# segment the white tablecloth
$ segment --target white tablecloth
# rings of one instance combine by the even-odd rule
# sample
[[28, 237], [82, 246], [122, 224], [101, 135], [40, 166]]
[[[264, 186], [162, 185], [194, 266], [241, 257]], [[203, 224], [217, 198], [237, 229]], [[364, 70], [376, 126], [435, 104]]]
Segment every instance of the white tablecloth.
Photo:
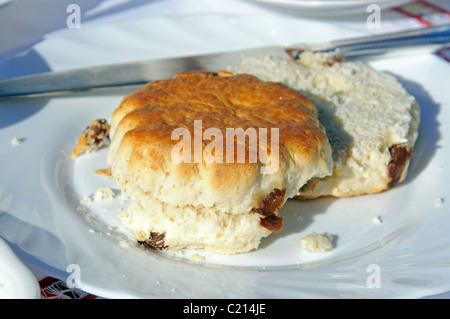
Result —
[[[311, 17], [300, 11], [281, 9], [260, 5], [255, 1], [218, 0], [66, 0], [0, 0], [0, 62], [5, 60], [29, 48], [38, 42], [56, 33], [68, 31], [67, 19], [72, 11], [66, 12], [71, 4], [79, 5], [81, 14], [80, 23], [81, 28], [88, 28], [93, 25], [128, 19], [160, 15], [184, 15], [202, 13], [262, 14], [275, 9], [277, 13], [297, 16], [301, 19], [317, 18], [366, 32], [384, 32], [423, 26], [422, 22], [417, 19], [394, 10], [388, 10], [381, 12], [381, 28], [367, 28], [367, 22], [370, 12], [362, 12], [348, 16], [341, 13], [336, 16], [319, 17], [319, 16]], [[437, 12], [428, 7], [421, 9], [425, 19], [434, 23], [449, 17], [443, 16]], [[431, 0], [426, 3], [436, 3], [441, 7], [450, 10], [450, 3], [446, 0]], [[419, 5], [414, 10], [420, 9]]]

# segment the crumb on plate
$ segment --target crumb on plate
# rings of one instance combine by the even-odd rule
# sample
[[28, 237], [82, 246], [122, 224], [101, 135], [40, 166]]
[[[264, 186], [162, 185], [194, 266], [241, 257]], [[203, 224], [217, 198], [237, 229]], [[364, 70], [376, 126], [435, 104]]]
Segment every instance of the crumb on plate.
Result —
[[376, 224], [381, 224], [383, 221], [382, 216], [376, 216], [373, 218], [373, 222]]
[[18, 145], [22, 144], [23, 140], [23, 139], [18, 138], [14, 136], [11, 142], [13, 145]]
[[90, 124], [84, 129], [82, 133], [77, 140], [76, 145], [72, 152], [72, 157], [76, 157], [82, 154], [94, 152], [104, 146], [108, 146], [110, 143], [110, 139], [109, 135], [110, 125], [105, 119], [100, 119], [94, 118]]
[[92, 201], [92, 197], [88, 195], [85, 195], [81, 200], [81, 202], [80, 200], [81, 204], [85, 204], [93, 202]]
[[111, 168], [107, 168], [103, 169], [99, 169], [95, 170], [95, 172], [97, 175], [110, 176], [111, 176]]
[[435, 207], [441, 207], [443, 205], [444, 201], [444, 199], [442, 198], [436, 198], [434, 203]]
[[113, 190], [110, 188], [107, 187], [103, 188], [98, 188], [95, 194], [95, 199], [97, 200], [110, 199], [114, 198], [115, 194]]
[[300, 239], [299, 241], [302, 248], [310, 252], [325, 252], [331, 250], [333, 247], [333, 236], [329, 234], [325, 233], [326, 234], [319, 234], [315, 232], [312, 233]]

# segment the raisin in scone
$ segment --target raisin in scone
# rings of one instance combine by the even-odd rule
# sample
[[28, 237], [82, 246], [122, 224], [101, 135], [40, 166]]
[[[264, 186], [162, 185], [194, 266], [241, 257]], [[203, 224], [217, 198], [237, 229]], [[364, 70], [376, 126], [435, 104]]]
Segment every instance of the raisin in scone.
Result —
[[375, 70], [363, 63], [346, 61], [329, 54], [315, 54], [304, 51], [298, 61], [272, 57], [258, 57], [245, 59], [239, 67], [231, 70], [236, 73], [245, 73], [254, 75], [263, 80], [279, 82], [304, 94], [316, 104], [319, 119], [326, 129], [327, 135], [332, 146], [334, 166], [333, 174], [325, 178], [314, 178], [301, 188], [297, 198], [314, 198], [327, 195], [340, 197], [379, 192], [393, 187], [405, 179], [409, 163], [418, 134], [420, 122], [420, 108], [414, 97], [410, 95], [394, 77]]
[[[317, 111], [313, 103], [301, 94], [281, 84], [261, 81], [251, 75], [234, 75], [228, 72], [183, 72], [170, 79], [152, 82], [126, 96], [113, 114], [110, 133], [111, 141], [107, 161], [111, 168], [111, 173], [118, 186], [130, 199], [130, 206], [119, 215], [123, 224], [139, 242], [153, 249], [204, 249], [217, 253], [229, 254], [246, 252], [257, 248], [262, 238], [283, 228], [283, 219], [278, 212], [288, 198], [292, 198], [307, 181], [314, 177], [324, 177], [331, 174], [332, 168], [331, 148], [324, 129], [317, 118]], [[247, 140], [227, 136], [227, 129], [240, 129], [249, 134]], [[237, 149], [245, 150], [246, 158], [239, 160]]]

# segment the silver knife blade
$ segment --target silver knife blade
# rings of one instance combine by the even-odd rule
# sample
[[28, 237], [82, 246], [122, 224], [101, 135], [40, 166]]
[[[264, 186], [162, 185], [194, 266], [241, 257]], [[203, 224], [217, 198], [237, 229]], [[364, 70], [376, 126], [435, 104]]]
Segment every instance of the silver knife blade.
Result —
[[169, 78], [180, 72], [206, 69], [204, 70], [217, 71], [225, 70], [231, 66], [238, 66], [244, 57], [256, 55], [277, 55], [289, 57], [285, 48], [273, 46], [259, 48], [184, 57], [167, 58], [98, 66], [58, 71], [47, 72], [19, 77], [0, 82], [0, 97], [5, 97], [42, 94], [58, 92], [69, 92], [101, 88], [141, 84], [156, 80]]
[[226, 70], [229, 66], [238, 66], [245, 57], [257, 55], [273, 55], [294, 58], [298, 58], [299, 54], [305, 50], [316, 52], [333, 52], [347, 58], [364, 56], [401, 50], [403, 53], [411, 48], [435, 48], [445, 43], [450, 43], [450, 24], [445, 24], [424, 28], [332, 41], [326, 43], [306, 44], [299, 44], [290, 48], [278, 46], [272, 46], [234, 51], [216, 53], [187, 57], [178, 57], [91, 67], [61, 71], [49, 72], [15, 78], [0, 82], [0, 97], [67, 92], [100, 88], [148, 83], [150, 81], [169, 78], [180, 72], [204, 69], [212, 71]]

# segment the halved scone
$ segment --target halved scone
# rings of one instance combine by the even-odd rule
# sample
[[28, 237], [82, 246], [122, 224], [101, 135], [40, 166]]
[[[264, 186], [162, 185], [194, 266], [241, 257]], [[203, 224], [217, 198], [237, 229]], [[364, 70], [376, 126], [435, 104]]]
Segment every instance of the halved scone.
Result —
[[362, 62], [346, 61], [332, 54], [303, 52], [298, 61], [275, 57], [253, 57], [245, 60], [232, 72], [251, 74], [262, 80], [279, 82], [304, 94], [314, 102], [318, 110], [318, 118], [325, 128], [333, 150], [334, 171], [332, 175], [325, 178], [314, 178], [300, 189], [300, 194], [295, 198], [314, 198], [322, 196], [331, 196], [342, 197], [381, 192], [393, 187], [405, 179], [413, 150], [418, 134], [420, 122], [420, 108], [414, 97], [406, 91], [398, 81], [391, 75], [375, 70]]
[[111, 141], [107, 161], [111, 168], [111, 173], [119, 188], [130, 198], [131, 204], [120, 216], [125, 226], [140, 243], [155, 249], [202, 248], [213, 252], [227, 254], [246, 252], [258, 247], [260, 239], [283, 228], [283, 218], [277, 213], [288, 198], [294, 197], [305, 183], [313, 177], [322, 178], [332, 173], [331, 148], [323, 127], [317, 119], [317, 111], [313, 103], [300, 93], [281, 84], [261, 81], [251, 75], [237, 75], [227, 72], [194, 71], [181, 73], [170, 79], [152, 82], [125, 97], [112, 116], [110, 135]]

